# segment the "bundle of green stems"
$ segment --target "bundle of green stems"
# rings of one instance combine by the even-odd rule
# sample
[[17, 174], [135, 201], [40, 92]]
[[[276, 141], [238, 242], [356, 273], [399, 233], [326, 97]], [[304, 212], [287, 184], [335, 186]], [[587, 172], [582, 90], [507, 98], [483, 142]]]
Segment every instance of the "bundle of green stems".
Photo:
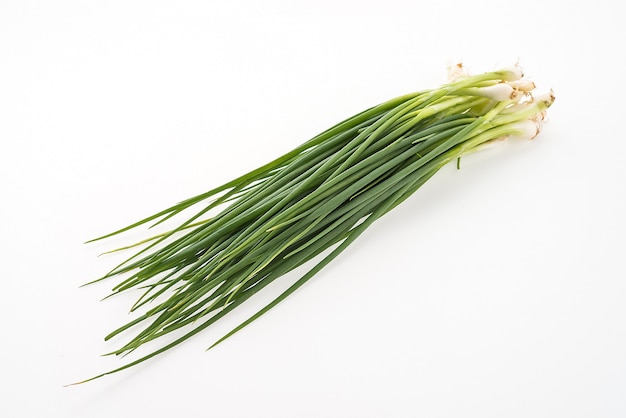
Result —
[[438, 88], [411, 93], [379, 104], [341, 122], [267, 164], [198, 196], [193, 197], [122, 229], [96, 239], [100, 240], [149, 223], [160, 223], [190, 208], [195, 213], [174, 229], [125, 248], [137, 248], [136, 253], [99, 280], [121, 275], [122, 279], [113, 289], [113, 294], [139, 288], [145, 291], [130, 310], [142, 311], [136, 318], [107, 335], [107, 340], [129, 329], [137, 329], [136, 334], [125, 344], [110, 354], [125, 355], [148, 343], [179, 329], [179, 337], [138, 359], [90, 380], [131, 367], [171, 348], [210, 326], [269, 284], [294, 269], [314, 259], [314, 264], [286, 290], [254, 315], [212, 345], [219, 343], [255, 320], [303, 285], [346, 248], [374, 222], [408, 198], [445, 165], [492, 142], [512, 137], [533, 138], [539, 133], [546, 109], [554, 102], [553, 93], [533, 97], [534, 84], [523, 77], [521, 68], [515, 67], [469, 76], [460, 65], [453, 67], [451, 82]]

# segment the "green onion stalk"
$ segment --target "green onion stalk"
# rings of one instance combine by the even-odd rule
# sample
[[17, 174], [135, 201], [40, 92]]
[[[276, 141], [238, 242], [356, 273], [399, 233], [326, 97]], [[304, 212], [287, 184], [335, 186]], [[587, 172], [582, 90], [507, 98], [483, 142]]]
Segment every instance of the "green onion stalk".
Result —
[[214, 343], [213, 347], [251, 323], [293, 293], [342, 252], [374, 222], [408, 198], [445, 165], [492, 142], [508, 138], [534, 138], [539, 132], [547, 110], [555, 100], [552, 92], [534, 97], [535, 85], [524, 77], [518, 66], [471, 76], [459, 64], [450, 71], [450, 82], [436, 89], [420, 91], [392, 99], [348, 118], [271, 162], [207, 192], [183, 201], [138, 222], [92, 241], [110, 237], [149, 223], [158, 224], [192, 208], [194, 214], [172, 230], [121, 249], [136, 248], [132, 256], [95, 282], [116, 276], [122, 277], [109, 296], [133, 289], [144, 289], [130, 311], [137, 311], [135, 318], [107, 335], [108, 340], [129, 329], [136, 331], [130, 341], [109, 354], [123, 356], [152, 341], [178, 330], [180, 336], [136, 360], [83, 382], [118, 372], [145, 361], [177, 345], [210, 326], [272, 282], [294, 269], [314, 259], [314, 264], [285, 291], [252, 316]]

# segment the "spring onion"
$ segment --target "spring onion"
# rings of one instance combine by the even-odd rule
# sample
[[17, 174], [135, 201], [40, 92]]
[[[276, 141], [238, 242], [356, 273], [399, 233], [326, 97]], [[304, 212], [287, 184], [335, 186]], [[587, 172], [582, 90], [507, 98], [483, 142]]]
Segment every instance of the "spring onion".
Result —
[[546, 109], [555, 101], [552, 92], [534, 97], [535, 84], [525, 78], [519, 66], [469, 76], [460, 64], [452, 67], [449, 82], [437, 89], [425, 90], [398, 97], [368, 109], [341, 122], [273, 161], [207, 192], [183, 201], [131, 225], [91, 241], [113, 236], [148, 223], [159, 224], [193, 207], [194, 214], [174, 229], [125, 248], [141, 248], [128, 259], [95, 282], [116, 276], [124, 277], [113, 288], [113, 295], [132, 289], [144, 289], [130, 311], [138, 311], [136, 318], [107, 335], [108, 340], [129, 329], [137, 329], [131, 340], [110, 354], [125, 355], [178, 329], [183, 335], [136, 360], [84, 382], [126, 369], [162, 353], [212, 325], [270, 283], [314, 258], [317, 263], [279, 296], [212, 345], [216, 345], [251, 323], [290, 295], [336, 257], [375, 221], [405, 200], [446, 164], [495, 141], [511, 137], [533, 138], [539, 133]]

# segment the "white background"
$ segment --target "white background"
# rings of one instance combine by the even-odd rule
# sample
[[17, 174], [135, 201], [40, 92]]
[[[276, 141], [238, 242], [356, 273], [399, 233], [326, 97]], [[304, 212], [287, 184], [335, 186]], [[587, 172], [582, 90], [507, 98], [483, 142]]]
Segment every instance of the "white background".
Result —
[[[626, 191], [624, 120], [624, 27], [618, 2], [390, 1], [321, 1], [306, 3], [282, 1], [0, 1], [0, 157], [2, 256], [0, 417], [168, 417], [626, 417], [626, 274], [624, 270]], [[89, 246], [81, 243], [223, 182], [279, 155], [340, 120], [391, 97], [444, 83], [446, 65], [461, 60], [475, 73], [513, 64], [518, 60], [542, 92], [554, 88], [557, 98], [541, 135], [534, 141], [507, 143], [464, 159], [460, 171], [448, 166], [405, 203], [376, 224], [317, 277], [260, 320], [209, 352], [203, 350], [297, 278], [292, 274], [213, 328], [166, 354], [133, 369], [80, 386], [61, 386], [125, 364], [120, 359], [98, 356], [117, 347], [122, 340], [104, 343], [101, 337], [127, 320], [134, 294], [99, 302], [116, 281], [79, 289], [79, 285], [108, 271], [120, 257], [96, 257], [100, 252], [133, 241], [140, 233]]]

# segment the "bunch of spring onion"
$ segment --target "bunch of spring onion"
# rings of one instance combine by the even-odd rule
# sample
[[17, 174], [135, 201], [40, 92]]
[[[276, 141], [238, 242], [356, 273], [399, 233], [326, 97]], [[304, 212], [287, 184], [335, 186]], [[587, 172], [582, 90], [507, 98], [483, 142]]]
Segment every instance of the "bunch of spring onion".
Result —
[[197, 208], [193, 215], [173, 230], [142, 241], [143, 248], [99, 280], [122, 275], [123, 279], [113, 289], [113, 295], [131, 289], [143, 289], [143, 294], [132, 307], [133, 311], [142, 307], [145, 312], [106, 336], [106, 341], [129, 329], [137, 329], [133, 338], [111, 354], [122, 355], [132, 352], [144, 344], [178, 330], [183, 335], [135, 361], [89, 380], [120, 371], [144, 361], [175, 346], [213, 324], [270, 283], [315, 257], [317, 263], [277, 298], [215, 343], [219, 343], [255, 320], [303, 285], [346, 248], [375, 221], [405, 200], [445, 165], [492, 142], [511, 137], [532, 138], [538, 134], [547, 109], [554, 101], [553, 93], [533, 97], [534, 84], [525, 78], [518, 66], [473, 76], [467, 75], [460, 64], [452, 68], [450, 82], [436, 89], [419, 91], [379, 104], [345, 120], [271, 162], [203, 194], [193, 197], [127, 227], [97, 239], [109, 237], [150, 222], [160, 223], [192, 207]]

